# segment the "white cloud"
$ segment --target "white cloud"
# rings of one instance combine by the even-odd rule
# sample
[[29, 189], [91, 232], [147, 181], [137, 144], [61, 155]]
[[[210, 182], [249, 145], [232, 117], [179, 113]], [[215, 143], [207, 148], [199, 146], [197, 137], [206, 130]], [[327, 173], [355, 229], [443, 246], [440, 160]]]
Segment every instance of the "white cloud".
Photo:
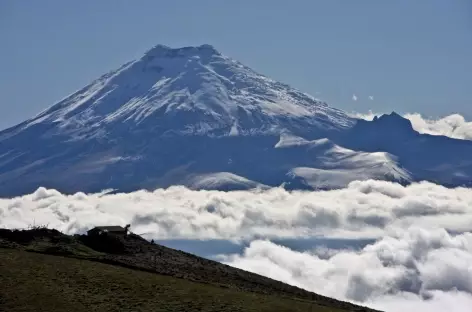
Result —
[[352, 98], [353, 101], [357, 101], [358, 99], [358, 98], [355, 93], [354, 95], [353, 93]]
[[11, 199], [0, 199], [0, 227], [27, 227], [30, 223], [47, 224], [68, 233], [83, 232], [90, 227], [99, 224], [131, 224], [137, 233], [147, 233], [155, 238], [249, 239], [256, 237], [311, 237], [317, 235], [333, 237], [374, 238], [381, 237], [397, 226], [401, 228], [415, 223], [424, 227], [440, 226], [455, 231], [468, 231], [472, 222], [472, 189], [462, 188], [450, 189], [426, 182], [403, 186], [390, 182], [369, 180], [352, 182], [345, 189], [317, 192], [287, 191], [281, 188], [275, 188], [268, 190], [228, 192], [210, 191], [193, 191], [180, 186], [167, 189], [159, 189], [153, 192], [141, 191], [125, 194], [103, 195], [78, 193], [74, 195], [64, 195], [54, 190], [38, 189], [35, 193]]
[[[466, 311], [472, 304], [472, 222], [472, 189], [464, 188], [450, 189], [426, 182], [404, 186], [390, 182], [369, 180], [352, 182], [345, 189], [313, 192], [287, 191], [281, 188], [262, 190], [229, 192], [209, 191], [194, 191], [181, 187], [111, 195], [78, 193], [73, 195], [65, 195], [53, 190], [41, 188], [32, 194], [10, 199], [0, 199], [0, 227], [24, 228], [33, 223], [53, 227], [70, 234], [84, 231], [96, 225], [131, 223], [134, 233], [146, 233], [145, 237], [157, 239], [178, 238], [191, 239], [243, 239], [250, 243], [241, 255], [225, 255], [224, 260], [232, 265], [257, 272], [283, 281], [338, 298], [360, 301], [367, 305], [391, 311], [441, 311], [446, 307], [451, 311]], [[353, 239], [350, 250], [334, 250], [329, 244], [323, 247], [303, 238], [315, 239], [324, 238]], [[296, 251], [273, 243], [285, 244], [282, 239], [290, 239], [303, 248]], [[360, 238], [372, 238], [375, 242], [367, 246], [356, 244]]]
[[[418, 132], [426, 134], [447, 136], [453, 138], [459, 139], [472, 140], [472, 121], [466, 121], [464, 117], [458, 114], [454, 114], [437, 119], [424, 118], [420, 113], [408, 113], [402, 116], [411, 121], [413, 128]], [[382, 113], [375, 113], [371, 111], [365, 114], [359, 113], [355, 113], [351, 115], [354, 117], [372, 121], [374, 117], [382, 115]]]
[[366, 120], [371, 121], [373, 120], [375, 116], [379, 116], [383, 114], [384, 113], [375, 113], [370, 110], [366, 113], [362, 113], [354, 112], [350, 114], [352, 117]]
[[463, 292], [450, 291], [450, 292], [435, 291], [431, 292], [432, 298], [424, 300], [415, 295], [405, 293], [394, 296], [385, 296], [376, 298], [376, 300], [367, 304], [371, 307], [389, 312], [441, 312], [445, 311], [458, 312], [469, 312], [472, 304], [472, 299], [471, 295]]
[[374, 100], [374, 96], [370, 95], [372, 96], [369, 96], [369, 100], [373, 101]]
[[418, 131], [422, 133], [430, 134], [435, 135], [443, 135], [454, 138], [472, 140], [472, 122], [466, 121], [464, 117], [458, 114], [450, 115], [436, 120], [423, 118], [421, 114], [415, 113], [411, 114], [406, 114], [405, 117], [411, 121], [414, 128]]
[[329, 258], [319, 257], [316, 252], [297, 252], [264, 240], [253, 241], [244, 251], [242, 255], [224, 256], [224, 262], [230, 265], [257, 273], [329, 296], [362, 303], [389, 311], [440, 311], [449, 304], [448, 309], [452, 311], [467, 311], [472, 303], [472, 233], [467, 233], [451, 237], [445, 230], [425, 230], [417, 228], [410, 228], [397, 235], [387, 236], [358, 251], [336, 251]]

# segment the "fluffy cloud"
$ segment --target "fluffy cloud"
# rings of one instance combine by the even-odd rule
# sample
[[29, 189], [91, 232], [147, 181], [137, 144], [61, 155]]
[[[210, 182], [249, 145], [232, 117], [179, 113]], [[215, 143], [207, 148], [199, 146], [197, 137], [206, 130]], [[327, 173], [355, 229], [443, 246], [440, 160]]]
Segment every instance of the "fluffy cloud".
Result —
[[[459, 139], [472, 140], [472, 122], [466, 121], [464, 117], [458, 114], [454, 114], [438, 119], [432, 119], [424, 118], [420, 113], [408, 113], [403, 116], [411, 121], [413, 128], [418, 132], [426, 134], [447, 136], [453, 138]], [[365, 114], [356, 113], [352, 116], [363, 119], [371, 120], [376, 116], [383, 115], [380, 113], [374, 113], [371, 111]]]
[[141, 191], [125, 194], [115, 194], [111, 195], [78, 193], [73, 195], [64, 195], [54, 190], [38, 189], [35, 193], [11, 199], [0, 199], [0, 227], [25, 227], [32, 224], [47, 224], [68, 233], [82, 232], [97, 224], [131, 224], [136, 233], [147, 233], [147, 237], [162, 238], [235, 239], [251, 239], [255, 237], [310, 237], [317, 236], [347, 238], [377, 238], [388, 234], [392, 228], [404, 228], [414, 223], [426, 227], [439, 226], [455, 232], [469, 231], [472, 223], [472, 189], [462, 188], [450, 189], [426, 182], [404, 186], [390, 182], [369, 180], [352, 182], [346, 189], [314, 192], [287, 191], [281, 188], [262, 190], [229, 192], [209, 191], [194, 191], [181, 187], [172, 187], [168, 189], [159, 189], [153, 192]]
[[422, 133], [430, 134], [435, 135], [443, 135], [455, 138], [461, 139], [472, 140], [472, 122], [466, 121], [464, 117], [458, 114], [453, 114], [437, 120], [427, 119], [423, 118], [421, 114], [416, 113], [412, 114], [406, 114], [405, 117], [411, 121], [414, 128], [418, 131]]
[[[265, 240], [254, 241], [245, 250], [242, 255], [233, 255], [221, 257], [223, 261], [230, 265], [257, 273], [326, 295], [365, 304], [390, 311], [441, 311], [448, 304], [451, 311], [467, 311], [472, 303], [472, 233], [466, 233], [454, 236], [442, 229], [434, 230], [427, 230], [416, 228], [409, 228], [394, 235], [385, 237], [359, 251], [337, 250], [327, 257], [325, 251], [321, 257], [318, 251], [297, 252]], [[456, 297], [463, 302], [459, 305], [452, 299]]]
[[0, 227], [25, 228], [33, 224], [53, 227], [70, 234], [83, 232], [96, 225], [124, 224], [131, 223], [133, 231], [150, 239], [217, 239], [240, 240], [241, 248], [211, 253], [212, 245], [202, 246], [208, 256], [224, 253], [219, 259], [231, 265], [266, 275], [279, 280], [334, 297], [358, 302], [388, 311], [443, 311], [446, 307], [452, 311], [469, 311], [472, 300], [472, 189], [464, 188], [451, 189], [425, 182], [404, 186], [390, 182], [369, 180], [352, 182], [345, 189], [313, 192], [287, 191], [282, 188], [263, 190], [226, 192], [212, 191], [194, 191], [178, 186], [152, 192], [142, 191], [124, 194], [83, 194], [66, 195], [40, 187], [35, 193], [10, 199], [0, 199]]

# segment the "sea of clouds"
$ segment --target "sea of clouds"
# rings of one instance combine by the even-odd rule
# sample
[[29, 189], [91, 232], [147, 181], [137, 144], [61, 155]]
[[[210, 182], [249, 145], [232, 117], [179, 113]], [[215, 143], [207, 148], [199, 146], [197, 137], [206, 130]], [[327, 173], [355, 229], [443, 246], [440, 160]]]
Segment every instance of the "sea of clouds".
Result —
[[[140, 191], [124, 194], [83, 194], [65, 195], [53, 190], [39, 188], [35, 193], [11, 199], [0, 199], [0, 227], [15, 228], [26, 228], [31, 225], [46, 225], [70, 234], [81, 233], [96, 225], [121, 224], [130, 223], [133, 232], [161, 241], [186, 240], [195, 242], [192, 251], [199, 253], [199, 248], [205, 249], [205, 254], [228, 264], [330, 296], [363, 304], [388, 311], [470, 311], [472, 303], [472, 189], [464, 188], [450, 189], [426, 182], [404, 186], [389, 182], [368, 180], [352, 182], [345, 189], [313, 192], [290, 191], [279, 189], [228, 192], [212, 191], [194, 191], [178, 186], [152, 192]], [[241, 249], [227, 250], [215, 247], [215, 241], [238, 245]]]
[[[472, 140], [472, 122], [468, 121], [460, 114], [454, 114], [444, 117], [436, 119], [430, 118], [426, 118], [418, 113], [407, 113], [402, 116], [410, 120], [414, 129], [419, 132], [426, 134], [447, 136], [452, 138], [468, 140]], [[352, 113], [354, 117], [371, 120], [376, 116], [383, 115], [380, 113], [375, 113], [371, 111], [367, 113]]]

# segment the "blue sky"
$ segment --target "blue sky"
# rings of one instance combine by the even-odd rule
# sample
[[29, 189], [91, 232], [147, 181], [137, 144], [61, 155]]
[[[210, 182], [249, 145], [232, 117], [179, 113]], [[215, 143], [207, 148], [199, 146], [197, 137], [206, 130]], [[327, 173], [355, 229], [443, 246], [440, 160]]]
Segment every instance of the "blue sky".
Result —
[[[5, 128], [32, 116], [106, 72], [138, 56], [155, 44], [161, 43], [176, 47], [209, 43], [224, 53], [275, 79], [285, 82], [325, 100], [332, 106], [349, 111], [365, 112], [370, 109], [377, 111], [417, 112], [435, 117], [457, 112], [472, 120], [472, 0], [402, 0], [388, 1], [370, 0], [346, 1], [328, 0], [284, 1], [264, 0], [212, 1], [208, 0], [138, 1], [113, 0], [53, 1], [27, 1], [1, 0], [0, 8], [0, 128]], [[351, 100], [354, 93], [359, 97], [357, 101]], [[368, 95], [373, 95], [375, 100], [369, 100]]]

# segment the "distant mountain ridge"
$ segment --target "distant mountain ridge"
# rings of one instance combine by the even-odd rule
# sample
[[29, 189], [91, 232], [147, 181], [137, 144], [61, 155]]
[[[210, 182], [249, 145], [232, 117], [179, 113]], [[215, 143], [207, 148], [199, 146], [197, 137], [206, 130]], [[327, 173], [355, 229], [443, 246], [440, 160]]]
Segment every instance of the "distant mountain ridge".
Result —
[[[104, 75], [36, 116], [0, 133], [0, 196], [13, 196], [31, 192], [41, 185], [65, 192], [96, 192], [106, 189], [125, 191], [182, 185], [198, 189], [214, 189], [231, 190], [284, 185], [292, 189], [321, 189], [342, 187], [351, 181], [359, 179], [379, 179], [406, 183], [426, 179], [450, 186], [471, 184], [472, 164], [464, 154], [472, 151], [472, 142], [421, 135], [413, 130], [409, 121], [396, 114], [385, 115], [370, 122], [358, 120], [303, 92], [264, 76], [220, 53], [210, 45], [174, 49], [158, 44], [140, 58]], [[448, 149], [437, 145], [446, 144]]]

